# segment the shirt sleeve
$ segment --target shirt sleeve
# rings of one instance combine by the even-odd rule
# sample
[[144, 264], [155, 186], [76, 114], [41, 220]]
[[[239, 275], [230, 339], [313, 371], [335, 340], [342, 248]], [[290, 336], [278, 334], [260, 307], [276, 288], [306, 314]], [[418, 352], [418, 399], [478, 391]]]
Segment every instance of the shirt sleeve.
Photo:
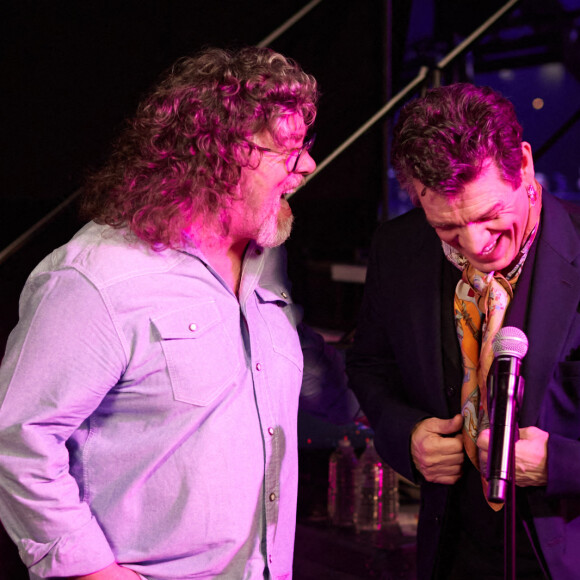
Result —
[[40, 272], [29, 279], [21, 298], [19, 323], [9, 337], [7, 349], [0, 371], [0, 518], [32, 574], [39, 578], [83, 575], [103, 568], [114, 562], [114, 555], [104, 534], [81, 495], [78, 483], [70, 474], [67, 440], [84, 422], [90, 432], [90, 417], [110, 389], [116, 385], [126, 365], [127, 352], [100, 293], [83, 275], [71, 268], [56, 272]]

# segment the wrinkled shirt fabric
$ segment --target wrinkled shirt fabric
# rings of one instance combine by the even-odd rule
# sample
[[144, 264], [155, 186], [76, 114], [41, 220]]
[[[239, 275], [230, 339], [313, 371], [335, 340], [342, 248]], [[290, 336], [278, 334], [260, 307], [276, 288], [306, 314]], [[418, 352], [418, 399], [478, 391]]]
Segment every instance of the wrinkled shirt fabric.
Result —
[[243, 261], [239, 300], [196, 249], [155, 251], [126, 237], [124, 231], [89, 223], [68, 243], [44, 259], [31, 274], [21, 296], [19, 323], [10, 336], [0, 372], [0, 518], [18, 548], [32, 579], [84, 575], [117, 562], [153, 580], [174, 580], [197, 578], [291, 579], [298, 477], [297, 413], [305, 359], [312, 368], [305, 376], [303, 398], [314, 408], [324, 404], [335, 419], [348, 420], [356, 403], [345, 387], [341, 364], [319, 339], [300, 324], [305, 358], [297, 330], [301, 312], [291, 301], [283, 248], [265, 249], [250, 243]]

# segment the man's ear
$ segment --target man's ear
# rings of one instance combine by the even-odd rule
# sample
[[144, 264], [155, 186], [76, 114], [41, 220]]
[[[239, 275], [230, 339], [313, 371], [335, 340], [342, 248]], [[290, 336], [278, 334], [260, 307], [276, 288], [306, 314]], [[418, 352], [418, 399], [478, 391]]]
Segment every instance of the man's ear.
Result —
[[521, 173], [522, 181], [527, 184], [532, 184], [535, 176], [534, 163], [532, 153], [531, 145], [527, 142], [522, 142], [521, 146], [522, 148], [522, 162]]

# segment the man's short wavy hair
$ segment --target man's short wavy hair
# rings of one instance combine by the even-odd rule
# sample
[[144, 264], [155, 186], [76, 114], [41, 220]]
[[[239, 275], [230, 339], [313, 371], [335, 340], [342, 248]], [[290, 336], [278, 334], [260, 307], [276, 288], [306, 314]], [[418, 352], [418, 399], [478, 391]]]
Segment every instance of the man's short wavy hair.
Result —
[[401, 187], [406, 190], [415, 205], [420, 206], [418, 195], [413, 186], [413, 179], [440, 194], [454, 196], [461, 193], [465, 185], [477, 178], [489, 158], [495, 163], [503, 179], [516, 188], [521, 185], [522, 141], [522, 128], [517, 119], [512, 103], [500, 94], [489, 87], [478, 87], [465, 82], [429, 90], [424, 97], [411, 101], [403, 107], [394, 130], [391, 161]]
[[236, 191], [243, 167], [249, 165], [251, 153], [255, 148], [249, 139], [256, 134], [268, 129], [276, 140], [276, 121], [283, 116], [300, 112], [309, 127], [315, 120], [318, 95], [317, 82], [293, 61], [267, 48], [247, 47], [236, 51], [212, 48], [179, 60], [138, 108], [136, 115], [127, 124], [114, 146], [112, 155], [103, 168], [89, 177], [85, 186], [82, 214], [86, 218], [115, 227], [127, 226], [132, 233], [156, 249], [181, 247], [194, 220], [201, 218], [206, 223], [220, 219], [220, 214]]

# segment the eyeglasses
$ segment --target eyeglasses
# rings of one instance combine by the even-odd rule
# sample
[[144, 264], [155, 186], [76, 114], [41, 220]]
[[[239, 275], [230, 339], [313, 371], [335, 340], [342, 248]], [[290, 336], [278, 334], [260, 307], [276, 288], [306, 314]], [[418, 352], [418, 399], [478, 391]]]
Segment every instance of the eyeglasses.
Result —
[[264, 147], [256, 145], [256, 148], [260, 150], [260, 151], [272, 153], [279, 155], [287, 155], [285, 163], [288, 173], [295, 173], [302, 154], [306, 151], [310, 151], [315, 141], [316, 134], [313, 134], [311, 138], [306, 141], [301, 147], [293, 150], [290, 153], [278, 151]]

